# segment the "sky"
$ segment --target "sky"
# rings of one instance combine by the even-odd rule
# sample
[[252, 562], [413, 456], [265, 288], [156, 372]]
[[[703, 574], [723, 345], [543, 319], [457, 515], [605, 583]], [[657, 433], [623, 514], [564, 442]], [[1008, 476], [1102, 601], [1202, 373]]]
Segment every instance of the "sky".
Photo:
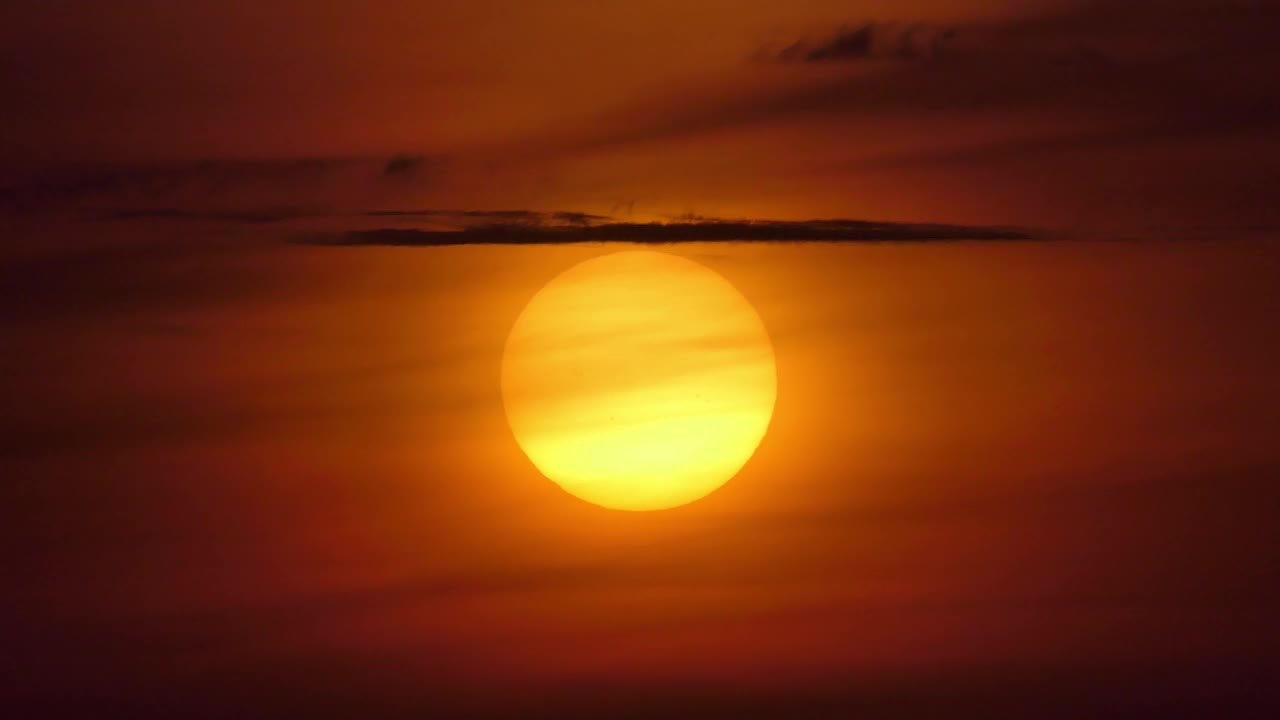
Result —
[[[0, 421], [0, 706], [24, 715], [484, 717], [1265, 717], [1276, 705], [1279, 498], [1280, 210], [1280, 5], [1265, 0], [697, 1], [76, 2], [15, 0], [0, 4]], [[637, 246], [690, 258], [723, 276], [754, 307], [774, 347], [777, 404], [763, 441], [738, 475], [708, 497], [672, 510], [632, 513], [593, 506], [560, 490], [523, 455], [505, 416], [500, 376], [506, 337], [532, 296], [575, 263]]]
[[1266, 0], [1101, 2], [990, 0], [975, 2], [667, 2], [589, 4], [567, 0], [544, 2], [183, 2], [126, 1], [107, 5], [6, 2], [0, 48], [11, 59], [0, 78], [0, 95], [22, 112], [5, 113], [1, 144], [11, 205], [128, 208], [361, 210], [365, 209], [570, 210], [651, 220], [674, 215], [792, 219], [840, 217], [1050, 226], [1077, 232], [1187, 233], [1206, 228], [1273, 226], [1277, 116], [1274, 34], [1280, 11]]

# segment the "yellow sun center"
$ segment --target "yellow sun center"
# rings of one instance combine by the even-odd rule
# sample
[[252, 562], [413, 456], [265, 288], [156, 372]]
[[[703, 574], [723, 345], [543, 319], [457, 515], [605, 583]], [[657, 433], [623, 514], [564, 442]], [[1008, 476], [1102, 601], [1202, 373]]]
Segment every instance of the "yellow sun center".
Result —
[[627, 510], [655, 510], [682, 505], [709, 494], [735, 475], [753, 454], [768, 428], [776, 397], [776, 372], [773, 348], [761, 320], [749, 302], [723, 277], [693, 260], [658, 252], [628, 251], [589, 259], [553, 279], [534, 296], [517, 320], [506, 343], [502, 367], [502, 391], [507, 415], [518, 444], [541, 472], [571, 494], [604, 507]]

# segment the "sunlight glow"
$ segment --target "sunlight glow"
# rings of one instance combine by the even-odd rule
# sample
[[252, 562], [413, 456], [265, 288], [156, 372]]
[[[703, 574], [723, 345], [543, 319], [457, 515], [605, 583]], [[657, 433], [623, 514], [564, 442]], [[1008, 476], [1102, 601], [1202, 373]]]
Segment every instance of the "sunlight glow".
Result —
[[714, 491], [738, 472], [760, 444], [771, 420], [777, 392], [774, 350], [760, 318], [747, 300], [723, 277], [693, 260], [658, 252], [628, 251], [590, 259], [557, 276], [534, 296], [515, 323], [506, 344], [502, 368], [502, 391], [508, 419], [519, 445], [543, 474], [577, 497], [611, 509], [652, 510], [681, 506]]

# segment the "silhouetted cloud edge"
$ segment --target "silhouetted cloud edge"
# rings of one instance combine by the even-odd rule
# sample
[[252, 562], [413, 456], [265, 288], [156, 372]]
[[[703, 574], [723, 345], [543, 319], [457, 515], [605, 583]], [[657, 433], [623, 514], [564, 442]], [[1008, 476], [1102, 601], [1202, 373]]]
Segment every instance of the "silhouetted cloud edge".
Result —
[[591, 226], [548, 226], [517, 223], [495, 224], [452, 230], [382, 228], [298, 235], [295, 240], [304, 244], [334, 246], [442, 247], [468, 245], [548, 245], [605, 242], [622, 242], [648, 244], [670, 244], [695, 242], [917, 242], [960, 241], [1024, 241], [1043, 240], [1043, 236], [1027, 229], [1002, 226], [976, 226], [865, 221], [861, 220], [832, 219], [801, 221], [750, 221], [718, 220], [660, 223], [610, 223]]

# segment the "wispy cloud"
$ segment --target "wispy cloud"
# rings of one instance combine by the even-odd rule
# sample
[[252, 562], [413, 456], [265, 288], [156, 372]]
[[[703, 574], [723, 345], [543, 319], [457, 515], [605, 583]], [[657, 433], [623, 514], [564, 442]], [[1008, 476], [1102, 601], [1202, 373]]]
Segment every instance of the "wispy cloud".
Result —
[[942, 53], [946, 45], [955, 35], [955, 30], [926, 24], [870, 23], [842, 28], [834, 34], [818, 40], [799, 40], [768, 57], [784, 62], [822, 63], [873, 60], [916, 60], [934, 57]]
[[[669, 108], [662, 114], [630, 107], [581, 130], [578, 147], [589, 149], [707, 135], [736, 128], [794, 122], [807, 116], [838, 117], [852, 122], [870, 118], [950, 120], [964, 115], [1003, 118], [1013, 113], [1060, 113], [1078, 123], [1081, 145], [1098, 136], [1110, 142], [1109, 128], [1142, 122], [1154, 126], [1196, 126], [1201, 134], [1275, 127], [1277, 83], [1272, 69], [1280, 59], [1274, 44], [1267, 40], [1280, 28], [1280, 12], [1266, 3], [1212, 3], [1190, 0], [1179, 2], [1090, 3], [1044, 15], [992, 23], [974, 23], [946, 28], [914, 23], [868, 23], [846, 26], [819, 40], [801, 39], [780, 49], [764, 49], [755, 56], [791, 66], [789, 75], [769, 74], [770, 82], [708, 88], [699, 94], [644, 105]], [[875, 69], [861, 67], [872, 61], [881, 61]]]
[[403, 153], [395, 155], [386, 161], [382, 171], [383, 176], [390, 178], [412, 178], [421, 176], [429, 172], [435, 167], [443, 162], [442, 158], [429, 157], [424, 155]]
[[145, 164], [66, 166], [0, 179], [0, 213], [13, 214], [45, 213], [83, 215], [93, 219], [244, 219], [257, 222], [319, 214], [322, 209], [342, 206], [344, 198], [354, 196], [363, 200], [432, 183], [445, 159], [411, 154], [400, 154], [389, 157], [320, 156], [306, 157], [268, 157]]
[[567, 227], [576, 228], [598, 227], [614, 220], [609, 216], [576, 211], [415, 209], [387, 209], [347, 212], [318, 208], [286, 207], [251, 207], [221, 210], [190, 209], [178, 207], [151, 207], [143, 206], [97, 210], [83, 213], [82, 219], [94, 221], [161, 221], [240, 224], [249, 225], [323, 218], [334, 219], [377, 218], [426, 225], [432, 230], [454, 231], [472, 228], [490, 229], [494, 227], [544, 229]]
[[319, 211], [294, 208], [266, 208], [220, 211], [204, 211], [165, 207], [108, 210], [90, 215], [89, 219], [122, 221], [143, 220], [157, 220], [219, 222], [242, 224], [254, 224], [271, 223], [313, 217], [324, 216], [330, 214]]

